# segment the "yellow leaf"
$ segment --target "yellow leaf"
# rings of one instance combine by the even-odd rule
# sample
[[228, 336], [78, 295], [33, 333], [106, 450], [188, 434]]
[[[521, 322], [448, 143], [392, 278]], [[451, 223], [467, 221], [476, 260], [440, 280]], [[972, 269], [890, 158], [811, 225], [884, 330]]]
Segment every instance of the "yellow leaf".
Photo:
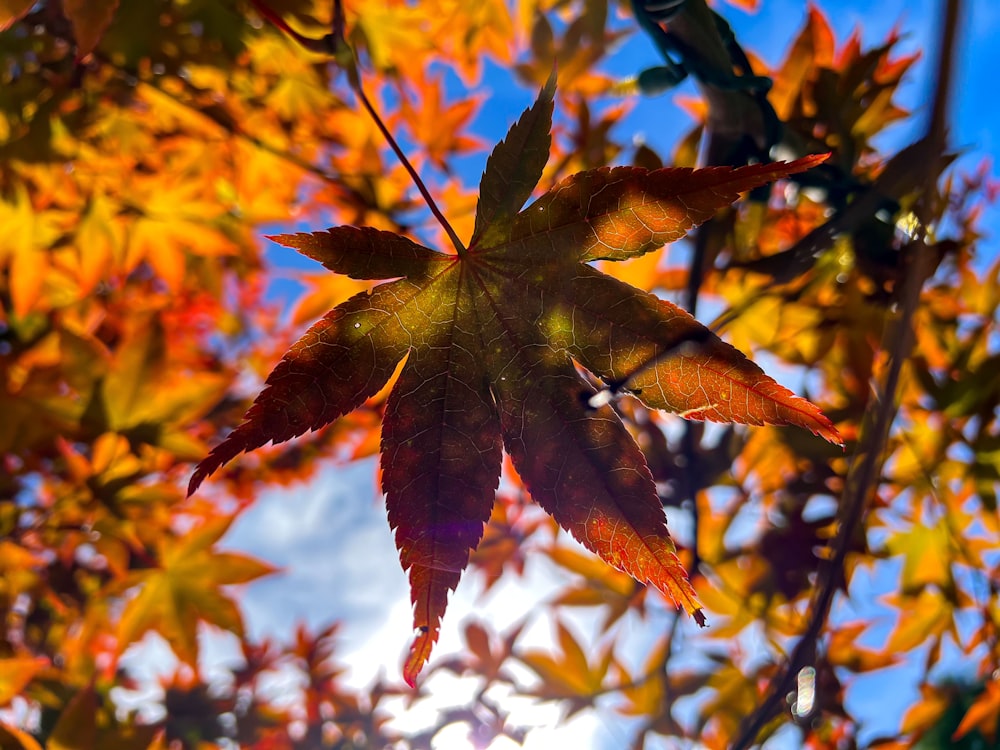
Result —
[[143, 261], [147, 262], [172, 291], [179, 291], [184, 278], [187, 254], [215, 257], [235, 254], [235, 245], [219, 227], [227, 207], [220, 205], [213, 182], [206, 175], [185, 173], [193, 168], [208, 169], [207, 165], [190, 166], [184, 162], [197, 156], [197, 152], [178, 154], [164, 168], [179, 173], [168, 180], [160, 173], [154, 178], [136, 179], [131, 187], [134, 194], [133, 202], [142, 208], [143, 214], [130, 225], [124, 271], [131, 272]]
[[904, 556], [902, 575], [902, 589], [905, 594], [917, 594], [927, 585], [937, 585], [942, 591], [951, 592], [954, 588], [951, 566], [953, 556], [947, 530], [943, 523], [929, 527], [918, 521], [908, 532], [891, 537], [887, 544], [890, 554]]
[[292, 316], [292, 324], [299, 325], [314, 320], [332, 307], [342, 302], [357, 293], [371, 287], [371, 284], [344, 276], [325, 272], [314, 274], [296, 274], [297, 280], [307, 284], [310, 289], [300, 297]]
[[645, 661], [642, 672], [634, 679], [625, 672], [622, 682], [628, 685], [622, 692], [628, 703], [617, 710], [627, 716], [655, 716], [663, 712], [667, 690], [666, 682], [667, 674], [665, 667], [671, 648], [671, 641], [668, 636], [660, 639]]
[[743, 718], [751, 713], [760, 704], [760, 696], [757, 683], [752, 674], [748, 675], [731, 664], [724, 664], [707, 679], [707, 687], [714, 688], [715, 692], [701, 710], [701, 717], [706, 721], [711, 718], [717, 721], [731, 733], [735, 731]]
[[632, 577], [615, 569], [595, 555], [582, 553], [566, 547], [554, 547], [548, 550], [549, 557], [560, 566], [584, 577], [587, 581], [590, 588], [601, 588], [621, 596], [631, 596], [635, 591], [635, 582]]
[[31, 681], [37, 673], [47, 666], [47, 660], [33, 657], [15, 657], [6, 659], [0, 659], [0, 706], [8, 705], [15, 697], [19, 696], [24, 689]]
[[235, 159], [241, 167], [233, 177], [234, 205], [246, 222], [252, 224], [286, 220], [288, 216], [288, 206], [296, 201], [299, 174], [297, 168], [290, 166], [288, 162], [262, 150], [239, 142], [234, 144]]
[[652, 286], [658, 278], [657, 269], [661, 260], [661, 252], [651, 252], [627, 264], [607, 262], [600, 262], [598, 266], [602, 271], [632, 286], [649, 291], [653, 291]]
[[125, 332], [100, 390], [100, 409], [95, 410], [101, 419], [94, 427], [102, 430], [132, 433], [149, 444], [164, 445], [167, 441], [184, 451], [178, 457], [197, 456], [201, 443], [190, 444], [178, 431], [213, 407], [225, 391], [227, 380], [221, 373], [205, 372], [190, 373], [172, 365], [167, 346], [167, 337], [162, 323], [137, 317]]
[[917, 597], [894, 595], [885, 598], [888, 604], [899, 610], [900, 615], [899, 620], [884, 649], [892, 653], [900, 653], [909, 651], [932, 637], [939, 636], [949, 629], [954, 627], [953, 618], [954, 610], [952, 604], [936, 589], [924, 588]]
[[293, 122], [329, 109], [331, 102], [330, 94], [322, 87], [322, 83], [314, 71], [310, 68], [301, 76], [282, 76], [277, 85], [266, 97], [267, 103], [283, 120]]
[[77, 272], [82, 294], [88, 293], [103, 279], [107, 278], [122, 259], [121, 255], [124, 242], [124, 232], [121, 223], [117, 218], [115, 207], [110, 200], [103, 196], [99, 195], [93, 198], [86, 213], [80, 222], [76, 235], [76, 253], [79, 267]]
[[357, 30], [362, 33], [373, 65], [380, 70], [405, 70], [414, 65], [420, 65], [422, 59], [432, 46], [429, 30], [429, 15], [425, 10], [384, 0], [365, 0], [363, 13], [357, 18]]
[[141, 587], [139, 594], [126, 605], [119, 624], [119, 648], [123, 649], [151, 630], [157, 631], [169, 642], [178, 658], [191, 666], [196, 666], [198, 653], [197, 628], [200, 620], [242, 636], [243, 629], [242, 618], [236, 604], [220, 587], [227, 585], [246, 583], [274, 571], [273, 567], [248, 556], [218, 552], [212, 548], [228, 528], [232, 518], [222, 518], [204, 523], [183, 537], [166, 539], [159, 544], [159, 567], [133, 573], [130, 580]]
[[46, 251], [55, 241], [61, 232], [58, 213], [50, 211], [36, 211], [24, 186], [18, 186], [13, 205], [0, 198], [0, 224], [3, 228], [3, 241], [0, 245], [0, 266], [6, 260], [9, 265], [9, 285], [14, 311], [20, 317], [24, 317], [35, 308], [41, 296], [44, 281], [50, 264]]
[[123, 436], [112, 433], [104, 433], [94, 442], [92, 452], [92, 463], [94, 475], [101, 477], [104, 484], [119, 478], [140, 472], [142, 467], [138, 459], [132, 453], [127, 439]]
[[563, 623], [557, 621], [557, 635], [559, 652], [551, 653], [535, 649], [518, 657], [542, 678], [542, 683], [536, 691], [539, 696], [546, 699], [573, 698], [581, 699], [595, 696], [601, 692], [603, 682], [611, 662], [611, 649], [607, 646], [599, 653], [597, 663], [592, 666], [580, 645]]
[[470, 3], [459, 0], [437, 0], [429, 14], [435, 26], [432, 38], [436, 40], [441, 52], [455, 62], [458, 73], [466, 84], [470, 86], [478, 82], [481, 74], [484, 57], [488, 55], [501, 64], [509, 65], [517, 48], [509, 5], [505, 0], [480, 0]]

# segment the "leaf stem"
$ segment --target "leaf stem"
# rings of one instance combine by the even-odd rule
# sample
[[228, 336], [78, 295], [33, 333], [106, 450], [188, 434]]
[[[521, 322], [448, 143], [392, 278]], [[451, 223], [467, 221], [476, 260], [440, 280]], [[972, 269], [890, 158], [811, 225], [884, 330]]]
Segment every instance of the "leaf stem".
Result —
[[386, 140], [402, 165], [406, 170], [432, 213], [448, 236], [459, 256], [464, 256], [467, 250], [446, 218], [440, 210], [421, 178], [381, 119], [364, 92], [359, 77], [352, 79], [351, 85], [359, 99]]
[[299, 34], [261, 0], [251, 0], [252, 4], [264, 18], [310, 52], [329, 55], [344, 68], [350, 86], [408, 174], [435, 218], [445, 231], [459, 256], [465, 256], [467, 249], [437, 205], [423, 181], [389, 130], [364, 92], [357, 63], [352, 50], [346, 41], [343, 7], [340, 0], [334, 0], [332, 12], [332, 32], [321, 39], [315, 39]]

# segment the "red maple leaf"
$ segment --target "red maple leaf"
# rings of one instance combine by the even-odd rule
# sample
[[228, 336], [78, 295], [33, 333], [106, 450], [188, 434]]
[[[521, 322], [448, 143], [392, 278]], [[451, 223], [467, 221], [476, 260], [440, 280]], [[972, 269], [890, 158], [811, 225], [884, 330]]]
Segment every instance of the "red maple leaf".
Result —
[[674, 169], [604, 168], [571, 175], [522, 211], [548, 158], [554, 85], [552, 80], [494, 151], [483, 175], [474, 234], [468, 248], [446, 255], [389, 232], [351, 226], [274, 238], [342, 274], [361, 279], [392, 279], [335, 307], [288, 351], [240, 425], [198, 465], [189, 485], [192, 493], [209, 474], [240, 453], [315, 430], [356, 408], [385, 385], [401, 360], [406, 361], [388, 399], [382, 433], [382, 482], [403, 568], [409, 572], [417, 635], [403, 674], [412, 685], [435, 644], [448, 599], [480, 538], [494, 502], [504, 448], [532, 497], [580, 542], [615, 567], [656, 588], [703, 623], [704, 619], [666, 528], [665, 517], [641, 452], [611, 407], [587, 404], [595, 390], [577, 374], [575, 362], [609, 383], [623, 384], [647, 406], [678, 412], [691, 419], [760, 424], [799, 425], [840, 445], [840, 435], [816, 407], [788, 391], [681, 309], [596, 271], [589, 261], [631, 259], [675, 240], [745, 191], [824, 161], [825, 156], [738, 168]]

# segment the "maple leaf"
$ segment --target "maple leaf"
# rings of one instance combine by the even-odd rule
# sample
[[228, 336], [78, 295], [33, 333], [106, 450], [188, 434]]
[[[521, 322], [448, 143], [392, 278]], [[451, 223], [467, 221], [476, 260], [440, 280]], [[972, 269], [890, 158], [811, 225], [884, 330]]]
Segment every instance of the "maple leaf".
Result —
[[119, 626], [119, 643], [123, 649], [140, 638], [147, 631], [156, 630], [170, 643], [179, 659], [188, 665], [196, 665], [198, 652], [197, 627], [200, 619], [243, 637], [243, 626], [238, 607], [228, 595], [221, 590], [221, 586], [245, 583], [272, 572], [273, 568], [250, 557], [233, 553], [216, 552], [213, 547], [229, 527], [232, 518], [219, 518], [205, 523], [178, 539], [167, 539], [160, 543], [159, 566], [147, 570], [133, 571], [122, 585], [125, 589], [141, 585], [140, 591], [124, 608]]
[[401, 104], [401, 114], [412, 130], [415, 140], [423, 146], [423, 150], [437, 168], [446, 173], [450, 172], [447, 160], [450, 155], [457, 155], [477, 149], [481, 146], [479, 141], [465, 133], [465, 128], [481, 104], [481, 98], [467, 97], [455, 102], [445, 102], [444, 84], [441, 76], [428, 76], [417, 81], [416, 106], [405, 97]]
[[520, 654], [518, 658], [542, 679], [535, 695], [544, 700], [555, 700], [564, 699], [568, 701], [568, 717], [591, 705], [603, 691], [604, 681], [613, 662], [612, 644], [606, 644], [595, 654], [589, 657], [579, 642], [562, 622], [556, 621], [558, 650], [534, 650]]
[[554, 79], [490, 156], [482, 180], [474, 232], [469, 248], [448, 256], [388, 232], [350, 226], [274, 238], [341, 274], [360, 279], [394, 279], [339, 304], [297, 342], [277, 366], [243, 422], [195, 468], [188, 492], [239, 453], [315, 430], [358, 407], [387, 383], [400, 361], [405, 360], [387, 403], [382, 433], [382, 482], [403, 568], [409, 572], [417, 635], [403, 673], [412, 685], [436, 640], [449, 592], [454, 589], [492, 511], [504, 447], [532, 497], [581, 543], [613, 566], [658, 589], [703, 624], [700, 607], [667, 532], [664, 514], [641, 452], [611, 407], [587, 404], [594, 391], [577, 372], [574, 361], [606, 381], [624, 382], [645, 405], [704, 420], [798, 425], [839, 444], [840, 435], [815, 406], [796, 397], [679, 308], [596, 271], [588, 261], [634, 258], [676, 239], [747, 190], [821, 162], [825, 156], [742, 168], [674, 169], [603, 168], [572, 175], [520, 212], [541, 176], [549, 151]]

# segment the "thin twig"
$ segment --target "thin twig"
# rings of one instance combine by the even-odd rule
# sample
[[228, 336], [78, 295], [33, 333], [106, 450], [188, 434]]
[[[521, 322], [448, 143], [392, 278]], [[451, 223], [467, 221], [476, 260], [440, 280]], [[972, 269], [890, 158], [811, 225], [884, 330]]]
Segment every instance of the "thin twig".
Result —
[[[820, 633], [825, 626], [836, 590], [844, 578], [844, 566], [848, 552], [880, 473], [890, 428], [896, 416], [895, 399], [903, 364], [912, 348], [915, 336], [911, 322], [919, 303], [921, 290], [931, 271], [929, 254], [923, 236], [911, 244], [905, 258], [904, 279], [898, 294], [900, 310], [896, 325], [887, 327], [885, 341], [890, 364], [875, 416], [869, 413], [862, 428], [862, 446], [850, 469], [842, 500], [842, 518], [835, 542], [834, 553], [810, 608], [810, 620], [779, 676], [770, 683], [763, 703], [747, 719], [730, 750], [745, 750], [753, 744], [762, 728], [778, 713], [781, 700], [792, 688], [798, 671], [811, 662]], [[924, 139], [940, 153], [945, 148], [947, 113], [960, 6], [959, 0], [946, 0], [932, 113]], [[928, 161], [924, 168], [924, 200], [920, 210], [926, 213], [927, 199], [933, 193], [936, 161]], [[921, 232], [926, 226], [926, 216], [921, 216]]]
[[417, 172], [378, 115], [365, 94], [359, 80], [352, 87], [361, 102], [372, 118], [376, 125], [387, 141], [399, 160], [410, 176], [432, 213], [446, 232], [458, 255], [462, 256], [466, 254], [466, 248], [439, 208]]
[[339, 0], [335, 0], [332, 16], [332, 32], [319, 39], [304, 36], [293, 29], [261, 0], [252, 0], [253, 5], [264, 18], [308, 51], [329, 55], [342, 64], [349, 53], [347, 76], [348, 83], [404, 168], [411, 178], [428, 207], [449, 238], [459, 256], [465, 255], [467, 250], [448, 221], [439, 208], [419, 175], [371, 103], [364, 91], [356, 61], [345, 37], [343, 6]]

